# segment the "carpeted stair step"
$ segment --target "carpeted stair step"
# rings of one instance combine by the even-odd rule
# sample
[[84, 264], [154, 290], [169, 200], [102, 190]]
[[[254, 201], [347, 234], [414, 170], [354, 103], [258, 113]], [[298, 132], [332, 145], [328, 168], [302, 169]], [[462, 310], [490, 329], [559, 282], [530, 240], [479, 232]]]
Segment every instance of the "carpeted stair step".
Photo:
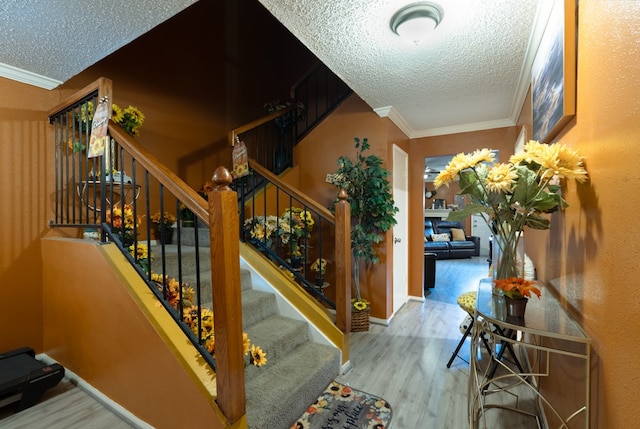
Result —
[[[187, 273], [194, 273], [196, 266], [196, 248], [193, 246], [186, 246], [184, 245], [180, 247], [180, 254], [182, 265], [183, 275]], [[165, 265], [168, 273], [175, 272], [177, 277], [178, 269], [178, 245], [164, 245], [164, 255]], [[154, 256], [151, 266], [157, 269], [155, 271], [160, 272], [162, 267], [162, 246], [156, 244], [149, 247]], [[210, 269], [210, 248], [199, 248], [198, 259], [201, 269]]]
[[252, 289], [252, 284], [251, 271], [247, 269], [242, 268], [240, 269], [241, 285], [241, 290], [243, 291], [247, 290]]
[[[309, 341], [308, 324], [303, 321], [293, 319], [276, 314], [257, 323], [246, 329], [246, 331], [252, 343], [259, 346], [266, 352], [268, 361], [268, 366], [275, 365], [278, 361], [287, 356], [297, 347], [301, 344]], [[248, 355], [245, 359], [246, 368], [245, 373], [245, 378], [250, 379], [261, 373], [265, 368], [259, 368], [249, 364], [249, 358]]]
[[[192, 226], [184, 226], [180, 231], [180, 241], [182, 245], [194, 246], [196, 245], [196, 241], [195, 237], [197, 232], [198, 240], [198, 247], [210, 247], [210, 235], [209, 228], [197, 218], [197, 229]], [[177, 232], [174, 232], [174, 238], [177, 237]]]
[[252, 326], [261, 321], [276, 314], [277, 312], [277, 306], [275, 294], [252, 289], [242, 290], [243, 331], [245, 331]]
[[306, 410], [318, 397], [338, 374], [340, 366], [340, 359], [338, 350], [333, 347], [316, 343], [305, 343], [296, 348], [273, 365], [269, 362], [256, 376], [246, 381], [247, 411], [248, 428], [253, 429], [288, 429]]
[[[191, 285], [194, 289], [197, 284], [196, 259], [196, 248], [192, 246], [180, 246], [180, 259], [178, 258], [178, 245], [164, 245], [164, 269], [163, 266], [163, 259], [162, 246], [158, 245], [152, 245], [150, 249], [154, 257], [151, 263], [151, 271], [157, 273], [164, 273], [178, 280], [179, 272], [179, 259], [182, 264], [182, 282]], [[211, 308], [212, 304], [211, 278], [210, 263], [210, 252], [209, 248], [199, 248], [198, 260], [200, 268], [200, 274], [201, 304]]]
[[[267, 354], [268, 365], [259, 368], [249, 364], [246, 356], [245, 378], [247, 401], [247, 417], [250, 429], [288, 429], [293, 422], [299, 418], [340, 372], [340, 355], [338, 349], [331, 346], [311, 342], [309, 335], [309, 327], [306, 322], [279, 315], [276, 297], [273, 293], [252, 289], [251, 271], [241, 268], [242, 305], [243, 309], [243, 329], [249, 336], [252, 343], [260, 346]], [[211, 308], [210, 263], [209, 248], [200, 247], [199, 259], [201, 272], [202, 304]], [[181, 246], [182, 268], [182, 280], [195, 286], [195, 247], [183, 245]], [[178, 245], [166, 245], [165, 250], [165, 270], [168, 275], [178, 278]], [[155, 257], [151, 267], [154, 272], [162, 272], [162, 252], [160, 246], [151, 246]]]
[[[182, 260], [182, 280], [194, 285], [196, 281], [196, 266], [195, 247], [191, 246], [182, 246], [180, 255]], [[178, 249], [177, 245], [165, 245], [164, 262], [166, 273], [177, 279], [179, 270], [178, 263]], [[200, 278], [202, 284], [205, 280], [209, 286], [211, 277], [210, 264], [210, 249], [205, 249], [199, 248]], [[162, 249], [160, 245], [152, 245], [150, 249], [154, 256], [152, 263], [152, 270], [158, 273], [162, 273]], [[243, 290], [252, 288], [251, 279], [251, 272], [246, 269], [241, 269], [241, 285]]]
[[[211, 284], [211, 270], [206, 270], [201, 272], [200, 275], [201, 295], [202, 293], [201, 301], [202, 305], [212, 309], [212, 301], [213, 303]], [[251, 273], [249, 270], [241, 268], [240, 272], [241, 286], [241, 291], [250, 290], [252, 286], [251, 279]], [[183, 274], [183, 281], [192, 285], [197, 285], [197, 277], [195, 273]], [[210, 266], [208, 259], [206, 265], [201, 264], [201, 270]]]

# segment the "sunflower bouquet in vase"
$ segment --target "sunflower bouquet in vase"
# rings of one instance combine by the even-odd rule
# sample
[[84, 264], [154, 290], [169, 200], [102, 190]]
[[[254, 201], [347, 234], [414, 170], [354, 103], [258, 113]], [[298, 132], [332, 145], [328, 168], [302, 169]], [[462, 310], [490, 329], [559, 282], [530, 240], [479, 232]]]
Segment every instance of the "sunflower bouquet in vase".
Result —
[[[525, 227], [542, 230], [550, 229], [549, 214], [569, 206], [561, 195], [561, 180], [574, 179], [582, 183], [588, 178], [578, 151], [559, 143], [545, 144], [532, 140], [526, 143], [522, 152], [514, 155], [505, 163], [495, 163], [495, 150], [481, 149], [469, 154], [461, 153], [456, 155], [434, 181], [436, 189], [454, 182], [460, 186], [459, 194], [469, 196], [470, 202], [461, 209], [450, 213], [448, 220], [461, 221], [473, 214], [482, 214], [494, 236], [493, 244], [492, 275], [495, 281], [509, 279], [510, 284], [524, 282], [524, 251], [523, 240]], [[498, 287], [493, 290], [503, 295], [507, 288]]]

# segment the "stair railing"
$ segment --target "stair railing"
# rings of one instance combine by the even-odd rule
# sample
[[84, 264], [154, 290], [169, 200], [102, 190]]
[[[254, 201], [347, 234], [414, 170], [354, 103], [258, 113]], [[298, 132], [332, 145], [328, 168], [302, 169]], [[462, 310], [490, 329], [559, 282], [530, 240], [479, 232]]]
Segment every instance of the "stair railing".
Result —
[[299, 120], [295, 122], [296, 128], [296, 141], [299, 141], [318, 125], [321, 121], [347, 98], [353, 91], [336, 75], [325, 65], [319, 62], [297, 82], [292, 86], [291, 93], [291, 97], [296, 105], [304, 106], [305, 111], [303, 115], [299, 115]]
[[[78, 234], [89, 231], [100, 241], [115, 243], [203, 357], [216, 373], [217, 403], [230, 422], [235, 422], [245, 414], [245, 399], [243, 365], [242, 327], [237, 322], [242, 311], [239, 300], [231, 297], [240, 294], [240, 276], [228, 274], [239, 267], [237, 195], [224, 187], [222, 174], [218, 174], [217, 190], [199, 193], [190, 187], [115, 123], [109, 120], [105, 156], [89, 158], [87, 151], [93, 109], [103, 100], [111, 105], [111, 80], [102, 78], [77, 93], [49, 112], [49, 119], [54, 128], [55, 144], [55, 213], [51, 227], [79, 229]], [[158, 214], [159, 228], [174, 225], [171, 237], [177, 243], [169, 245], [161, 232], [154, 238], [151, 218]], [[210, 351], [214, 343], [208, 329], [213, 325], [215, 344], [224, 345], [214, 357]], [[232, 231], [237, 246], [231, 245], [219, 231]], [[211, 262], [211, 274], [203, 273], [204, 257]], [[169, 268], [169, 259], [177, 256], [177, 267]], [[214, 324], [207, 317], [211, 309], [215, 320]], [[182, 242], [187, 236], [193, 240], [187, 245]], [[209, 224], [215, 226], [213, 232], [207, 230]], [[202, 228], [207, 232], [201, 237], [199, 232]], [[107, 157], [113, 165], [106, 167]], [[205, 196], [213, 200], [208, 203]], [[187, 227], [189, 220], [195, 221]]]
[[293, 166], [293, 148], [295, 144], [295, 123], [297, 119], [297, 106], [291, 105], [229, 132], [229, 145], [234, 146], [238, 140], [242, 140], [247, 149], [249, 157], [255, 159], [270, 171], [279, 174]]
[[[240, 238], [261, 252], [279, 268], [289, 273], [291, 279], [323, 306], [336, 310], [336, 326], [344, 332], [350, 332], [350, 257], [350, 207], [346, 200], [346, 194], [341, 192], [333, 213], [297, 189], [285, 183], [255, 160], [249, 159], [250, 174], [236, 180], [234, 184], [240, 200]], [[313, 268], [320, 268], [320, 262], [327, 269], [321, 274]]]
[[[351, 309], [350, 302], [350, 264], [342, 269], [342, 263], [350, 260], [350, 220], [344, 225], [338, 215], [338, 206], [343, 207], [343, 201], [336, 205], [336, 219], [328, 210], [297, 190], [282, 182], [277, 176], [294, 165], [293, 150], [296, 143], [309, 132], [352, 93], [351, 89], [323, 64], [319, 62], [292, 87], [291, 94], [293, 101], [286, 107], [257, 120], [230, 131], [229, 142], [232, 147], [240, 140], [244, 142], [250, 159], [251, 175], [234, 181], [233, 187], [239, 193], [240, 203], [241, 239], [251, 244], [264, 253], [266, 257], [291, 274], [292, 279], [321, 304], [336, 310], [336, 326], [346, 333], [350, 332]], [[304, 215], [309, 214], [317, 225], [313, 231], [305, 221], [297, 231], [297, 242], [290, 241], [287, 230], [295, 225], [283, 215], [297, 211]], [[335, 270], [316, 285], [311, 267], [318, 260], [326, 260], [331, 264], [335, 264]], [[347, 228], [347, 235], [343, 237], [338, 232]], [[347, 306], [343, 308], [345, 298]]]
[[292, 101], [285, 107], [259, 119], [230, 131], [229, 136], [229, 145], [234, 146], [237, 140], [242, 140], [247, 148], [249, 157], [254, 159], [260, 164], [277, 175], [294, 165], [293, 154], [294, 146], [350, 95], [354, 92], [338, 77], [322, 63], [318, 63], [291, 88], [291, 95]]

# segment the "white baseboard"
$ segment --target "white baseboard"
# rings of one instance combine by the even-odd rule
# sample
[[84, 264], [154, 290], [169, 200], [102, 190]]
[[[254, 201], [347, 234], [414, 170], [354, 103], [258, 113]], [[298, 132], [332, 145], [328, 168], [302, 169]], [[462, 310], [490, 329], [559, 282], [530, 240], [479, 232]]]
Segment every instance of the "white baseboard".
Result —
[[[154, 429], [154, 427], [143, 421], [124, 408], [119, 404], [108, 397], [67, 368], [65, 368], [65, 372], [64, 379], [77, 386], [86, 393], [130, 425], [135, 428], [142, 429]], [[43, 353], [36, 356], [37, 359], [48, 365], [55, 363], [58, 363], [47, 355]]]
[[393, 316], [388, 319], [384, 319], [373, 317], [370, 316], [370, 322], [373, 324], [385, 326], [389, 326]]
[[347, 374], [352, 368], [351, 361], [349, 360], [341, 366], [341, 375]]

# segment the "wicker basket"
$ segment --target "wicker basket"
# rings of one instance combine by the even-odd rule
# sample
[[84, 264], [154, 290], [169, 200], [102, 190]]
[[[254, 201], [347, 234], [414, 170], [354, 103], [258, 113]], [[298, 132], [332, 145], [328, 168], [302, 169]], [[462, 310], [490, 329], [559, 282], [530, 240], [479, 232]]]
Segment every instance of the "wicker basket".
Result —
[[370, 317], [370, 309], [368, 306], [366, 309], [358, 311], [359, 310], [352, 309], [351, 316], [351, 332], [355, 332], [368, 331], [370, 322], [369, 315]]

